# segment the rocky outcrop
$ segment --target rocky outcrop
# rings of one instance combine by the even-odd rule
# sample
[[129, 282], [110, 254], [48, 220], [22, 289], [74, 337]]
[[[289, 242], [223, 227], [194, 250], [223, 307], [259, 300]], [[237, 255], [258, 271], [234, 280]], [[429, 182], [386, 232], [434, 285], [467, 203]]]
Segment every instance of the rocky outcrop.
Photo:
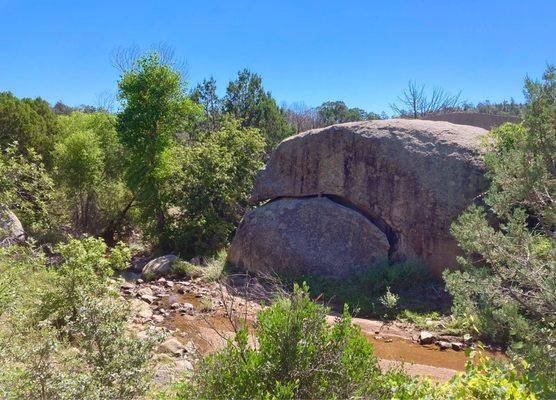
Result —
[[[422, 260], [437, 275], [446, 267], [455, 267], [458, 247], [449, 230], [452, 222], [487, 186], [480, 155], [480, 139], [487, 132], [480, 128], [433, 121], [389, 120], [348, 123], [302, 133], [284, 140], [274, 151], [266, 167], [257, 177], [252, 198], [254, 203], [273, 201], [247, 214], [239, 227], [230, 251], [230, 261], [253, 270], [266, 269], [270, 264], [283, 265], [293, 252], [285, 246], [284, 232], [293, 233], [294, 228], [299, 228], [295, 240], [310, 244], [311, 265], [327, 265], [324, 271], [339, 270], [352, 261], [349, 254], [365, 252], [355, 246], [367, 247], [369, 240], [355, 241], [348, 252], [344, 247], [345, 222], [327, 217], [327, 212], [312, 209], [313, 219], [305, 220], [307, 226], [289, 224], [279, 215], [288, 215], [281, 211], [283, 199], [324, 196], [365, 217], [358, 220], [364, 225], [373, 223], [388, 239], [390, 260], [399, 261], [406, 259]], [[334, 250], [322, 247], [322, 243], [335, 247], [338, 255], [336, 267], [326, 263], [330, 259], [326, 254]], [[299, 261], [293, 268], [312, 268], [304, 258], [291, 258], [288, 262]], [[325, 242], [320, 242], [304, 235], [328, 237]]]
[[362, 214], [325, 197], [311, 197], [295, 199], [280, 199], [253, 210], [246, 214], [239, 227], [233, 245], [230, 250], [228, 260], [235, 265], [251, 270], [268, 273], [287, 273], [291, 268], [295, 268], [295, 273], [308, 274], [316, 273], [331, 276], [344, 276], [349, 270], [365, 267], [388, 259], [389, 244], [386, 235]]
[[7, 208], [0, 205], [0, 247], [8, 246], [15, 243], [22, 242], [25, 240], [25, 233], [22, 225], [17, 216]]

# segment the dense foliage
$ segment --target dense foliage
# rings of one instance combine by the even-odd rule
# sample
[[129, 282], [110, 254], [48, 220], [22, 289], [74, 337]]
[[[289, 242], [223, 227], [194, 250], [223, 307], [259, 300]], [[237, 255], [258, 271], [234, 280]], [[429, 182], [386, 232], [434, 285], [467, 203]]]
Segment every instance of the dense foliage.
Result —
[[447, 287], [454, 297], [454, 312], [469, 319], [470, 323], [484, 336], [510, 346], [514, 354], [527, 358], [539, 380], [546, 379], [556, 391], [556, 210], [554, 201], [556, 194], [556, 69], [549, 66], [541, 82], [526, 80], [527, 107], [523, 125], [505, 125], [492, 131], [487, 139], [485, 161], [492, 184], [484, 197], [485, 206], [473, 206], [453, 225], [452, 232], [468, 256], [460, 260], [464, 268], [462, 272], [446, 273]]
[[38, 399], [43, 400], [68, 399], [136, 399], [148, 390], [151, 353], [158, 339], [154, 335], [144, 340], [134, 339], [128, 332], [129, 311], [126, 303], [117, 297], [117, 293], [106, 280], [114, 271], [124, 267], [130, 256], [123, 246], [109, 253], [101, 240], [90, 238], [81, 241], [73, 240], [59, 247], [60, 262], [47, 268], [44, 254], [19, 247], [0, 250], [0, 373], [0, 398], [5, 399]]
[[167, 227], [165, 241], [170, 247], [189, 257], [212, 255], [227, 244], [237, 225], [248, 207], [248, 201], [255, 175], [263, 166], [261, 159], [264, 153], [265, 143], [261, 134], [254, 128], [242, 128], [236, 120], [226, 118], [217, 131], [202, 135], [197, 142], [190, 146], [181, 148], [178, 157], [181, 167], [169, 182], [170, 190], [169, 208], [171, 211], [171, 224]]

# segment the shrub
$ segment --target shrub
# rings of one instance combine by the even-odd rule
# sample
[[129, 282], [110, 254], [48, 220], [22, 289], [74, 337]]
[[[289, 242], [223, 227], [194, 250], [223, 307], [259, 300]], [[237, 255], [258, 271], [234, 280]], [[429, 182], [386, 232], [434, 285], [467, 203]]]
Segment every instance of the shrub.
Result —
[[42, 302], [41, 319], [54, 318], [62, 325], [67, 318], [75, 318], [84, 298], [91, 295], [101, 296], [109, 291], [109, 287], [106, 282], [107, 277], [112, 276], [114, 272], [125, 268], [130, 258], [129, 249], [122, 244], [113, 249], [107, 255], [107, 247], [102, 239], [90, 238], [80, 240], [72, 239], [67, 243], [59, 245], [54, 249], [60, 254], [61, 260], [56, 270], [55, 283], [50, 291], [45, 292], [42, 296]]
[[17, 143], [13, 143], [0, 151], [0, 205], [11, 209], [19, 218], [28, 234], [46, 235], [49, 229], [53, 229], [54, 221], [54, 215], [53, 210], [56, 197], [53, 181], [46, 171], [40, 156], [35, 153], [33, 149], [28, 149], [26, 156], [17, 153]]
[[178, 276], [190, 279], [200, 279], [204, 282], [208, 282], [215, 281], [221, 278], [224, 270], [227, 254], [225, 250], [220, 250], [217, 255], [209, 259], [202, 265], [196, 265], [183, 260], [176, 260], [172, 265], [172, 273]]
[[14, 247], [0, 250], [0, 378], [0, 398], [9, 400], [22, 399], [60, 400], [81, 399], [138, 399], [147, 391], [152, 370], [150, 363], [152, 352], [160, 338], [152, 335], [142, 340], [136, 339], [128, 333], [129, 313], [127, 302], [112, 294], [106, 279], [114, 269], [118, 269], [128, 260], [128, 253], [121, 247], [107, 254], [105, 245], [100, 240], [88, 238], [80, 241], [74, 240], [59, 247], [60, 261], [53, 267], [48, 267], [44, 256], [28, 248]]
[[131, 195], [124, 182], [123, 162], [125, 151], [118, 139], [115, 127], [116, 117], [106, 113], [89, 113], [75, 112], [69, 115], [58, 117], [62, 128], [62, 134], [53, 152], [53, 163], [56, 169], [55, 177], [64, 195], [64, 209], [67, 218], [75, 230], [91, 234], [99, 234], [109, 229], [116, 231], [122, 228], [125, 217], [122, 213], [131, 200]]
[[296, 286], [292, 297], [279, 299], [275, 304], [259, 313], [255, 335], [257, 344], [256, 348], [249, 345], [247, 330], [243, 329], [228, 344], [226, 348], [204, 359], [190, 383], [183, 383], [178, 395], [178, 399], [284, 399], [307, 398], [332, 399], [367, 398], [378, 390], [376, 384], [380, 372], [376, 359], [372, 353], [372, 347], [361, 334], [359, 328], [352, 326], [347, 312], [331, 327], [326, 320], [327, 309], [310, 301], [307, 285], [302, 288]]
[[554, 232], [556, 225], [556, 163], [554, 157], [556, 153], [556, 67], [549, 66], [541, 82], [526, 81], [527, 108], [523, 125], [507, 124], [490, 132], [485, 143], [487, 147], [485, 162], [492, 185], [484, 196], [485, 206], [473, 206], [453, 224], [452, 231], [466, 255], [459, 259], [464, 270], [445, 274], [447, 288], [454, 297], [454, 313], [466, 317], [481, 335], [509, 347], [513, 355], [526, 358], [537, 375], [556, 382], [556, 242]]

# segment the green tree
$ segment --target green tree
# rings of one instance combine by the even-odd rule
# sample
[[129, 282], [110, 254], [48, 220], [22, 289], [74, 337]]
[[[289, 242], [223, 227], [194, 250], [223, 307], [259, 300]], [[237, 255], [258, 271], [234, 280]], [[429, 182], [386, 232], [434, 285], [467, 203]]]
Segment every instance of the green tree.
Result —
[[376, 119], [380, 119], [380, 117], [373, 113], [369, 113], [359, 108], [348, 108], [343, 101], [330, 101], [322, 104], [317, 108], [319, 123], [323, 126], [328, 126], [330, 125], [348, 122]]
[[116, 132], [116, 120], [115, 116], [105, 113], [86, 114], [82, 112], [74, 112], [69, 115], [59, 117], [62, 128], [61, 140], [56, 144], [53, 154], [53, 163], [56, 168], [56, 178], [61, 188], [65, 191], [66, 205], [70, 212], [73, 227], [79, 231], [97, 235], [111, 227], [113, 232], [122, 225], [114, 226], [114, 222], [131, 201], [131, 195], [124, 184], [123, 163], [125, 152]]
[[203, 80], [203, 82], [197, 85], [191, 95], [192, 100], [203, 106], [204, 113], [206, 118], [207, 126], [208, 130], [216, 130], [222, 115], [222, 102], [219, 98], [216, 92], [216, 80], [212, 77], [208, 80]]
[[283, 139], [295, 133], [294, 128], [288, 124], [285, 111], [278, 107], [274, 99], [268, 91], [266, 93], [262, 85], [262, 80], [259, 75], [244, 69], [238, 73], [237, 79], [229, 83], [225, 97], [223, 101], [223, 110], [234, 117], [241, 120], [244, 127], [254, 127], [259, 129], [266, 141], [266, 149], [268, 153]]
[[[544, 376], [552, 382], [556, 382], [556, 213], [554, 200], [556, 196], [556, 69], [550, 65], [540, 82], [527, 79], [525, 85], [527, 104], [523, 125], [507, 124], [490, 132], [486, 140], [487, 152], [485, 162], [492, 185], [484, 197], [486, 207], [472, 206], [453, 226], [451, 230], [468, 257], [460, 259], [465, 271], [445, 274], [448, 289], [454, 297], [454, 311], [461, 315], [467, 315], [482, 334], [508, 344], [514, 353], [528, 358], [539, 377]], [[498, 223], [492, 224], [494, 218]]]
[[187, 96], [180, 74], [172, 69], [170, 65], [162, 63], [158, 54], [154, 52], [138, 59], [131, 68], [122, 75], [119, 84], [119, 95], [122, 105], [122, 111], [118, 116], [118, 133], [121, 141], [127, 151], [127, 167], [126, 174], [127, 182], [140, 208], [146, 228], [154, 235], [165, 230], [168, 210], [162, 190], [165, 181], [178, 169], [174, 159], [175, 143], [175, 133], [191, 131], [202, 114], [202, 109]]
[[50, 158], [50, 153], [56, 138], [59, 132], [59, 127], [56, 117], [51, 110], [47, 102], [39, 98], [35, 99], [19, 99], [9, 92], [0, 92], [0, 147], [5, 148], [12, 143], [17, 142], [19, 151], [23, 154], [27, 154], [32, 148], [42, 157], [44, 162], [49, 166]]
[[180, 156], [181, 169], [169, 183], [168, 192], [172, 193], [170, 203], [173, 211], [167, 231], [167, 243], [184, 255], [191, 257], [197, 255], [213, 255], [225, 245], [248, 207], [248, 199], [251, 192], [255, 175], [263, 166], [262, 160], [265, 144], [264, 139], [256, 128], [242, 128], [237, 121], [230, 118], [224, 118], [218, 131], [207, 133], [196, 143], [191, 146], [182, 148]]

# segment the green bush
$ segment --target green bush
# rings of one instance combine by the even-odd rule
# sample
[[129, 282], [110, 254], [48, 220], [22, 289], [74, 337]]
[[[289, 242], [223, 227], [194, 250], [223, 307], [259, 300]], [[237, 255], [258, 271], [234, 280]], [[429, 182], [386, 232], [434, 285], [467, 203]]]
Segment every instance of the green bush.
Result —
[[76, 231], [96, 235], [103, 233], [109, 229], [116, 231], [122, 228], [126, 216], [120, 216], [131, 200], [131, 194], [124, 183], [124, 165], [123, 160], [126, 153], [117, 136], [115, 116], [105, 113], [92, 113], [74, 112], [69, 115], [59, 117], [62, 134], [52, 154], [56, 180], [64, 197], [63, 209], [66, 219]]
[[225, 250], [220, 250], [217, 255], [209, 259], [202, 265], [195, 265], [183, 260], [176, 260], [172, 265], [172, 274], [189, 279], [199, 279], [204, 282], [208, 282], [215, 281], [221, 278], [224, 271], [227, 254]]
[[152, 352], [159, 339], [154, 334], [143, 340], [136, 339], [128, 333], [130, 311], [126, 302], [117, 296], [108, 283], [107, 277], [126, 263], [129, 255], [123, 247], [108, 252], [101, 240], [88, 238], [80, 241], [74, 240], [57, 248], [60, 253], [60, 260], [50, 267], [45, 256], [29, 248], [15, 247], [0, 250], [0, 366], [0, 398], [8, 400], [25, 399], [55, 400], [86, 399], [138, 399], [147, 391], [152, 373], [151, 362]]
[[54, 211], [56, 197], [54, 183], [44, 167], [41, 156], [37, 155], [33, 149], [28, 149], [26, 156], [17, 153], [17, 143], [13, 143], [0, 150], [0, 206], [6, 207], [14, 212], [21, 221], [27, 233], [31, 235], [37, 235], [41, 238], [50, 233], [54, 228], [56, 220]]
[[226, 348], [204, 359], [192, 381], [182, 384], [177, 399], [294, 399], [303, 398], [328, 399], [371, 398], [379, 390], [377, 384], [380, 373], [376, 359], [372, 353], [372, 347], [361, 334], [359, 328], [352, 326], [347, 312], [332, 326], [326, 322], [327, 309], [310, 301], [307, 286], [301, 288], [296, 286], [292, 297], [279, 299], [275, 304], [259, 313], [255, 336], [258, 344], [256, 348], [250, 346], [248, 333], [244, 328], [228, 344]]
[[464, 271], [445, 272], [446, 287], [454, 299], [453, 312], [468, 320], [480, 335], [508, 347], [516, 359], [525, 357], [540, 379], [556, 381], [556, 243], [555, 235], [556, 219], [556, 159], [556, 68], [550, 65], [540, 82], [526, 80], [527, 108], [522, 125], [507, 124], [491, 131], [484, 142], [486, 147], [485, 162], [492, 184], [484, 197], [485, 206], [472, 206], [452, 225], [452, 231], [466, 255], [459, 259]]
[[167, 208], [171, 210], [166, 227], [164, 244], [186, 257], [203, 256], [212, 256], [227, 245], [233, 232], [249, 205], [248, 200], [256, 173], [263, 167], [262, 158], [264, 147], [264, 141], [257, 129], [240, 127], [237, 120], [224, 119], [219, 130], [205, 134], [198, 142], [188, 147], [181, 148], [179, 156], [181, 168], [169, 182], [167, 187], [168, 199]]

